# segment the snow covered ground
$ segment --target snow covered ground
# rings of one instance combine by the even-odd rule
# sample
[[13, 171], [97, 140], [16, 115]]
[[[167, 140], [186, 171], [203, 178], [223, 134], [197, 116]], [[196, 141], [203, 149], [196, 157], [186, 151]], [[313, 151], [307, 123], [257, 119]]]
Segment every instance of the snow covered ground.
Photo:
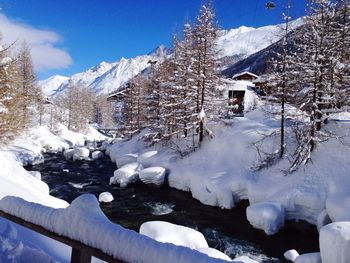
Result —
[[[265, 114], [260, 106], [256, 109], [247, 113], [241, 118], [236, 118], [230, 122], [223, 122], [212, 124], [210, 128], [214, 133], [214, 138], [204, 142], [199, 150], [184, 158], [176, 158], [174, 152], [162, 146], [154, 146], [148, 149], [142, 142], [142, 138], [147, 131], [142, 132], [130, 140], [117, 142], [107, 150], [112, 160], [117, 160], [128, 154], [139, 156], [146, 152], [157, 151], [157, 158], [150, 159], [147, 165], [164, 167], [168, 170], [167, 181], [170, 186], [185, 191], [191, 192], [192, 196], [204, 204], [229, 209], [234, 207], [235, 203], [243, 199], [248, 199], [251, 205], [247, 210], [249, 220], [253, 226], [260, 228], [269, 234], [273, 234], [284, 224], [284, 220], [293, 219], [297, 220], [302, 219], [318, 226], [319, 230], [330, 221], [350, 221], [350, 193], [349, 189], [350, 181], [349, 173], [350, 169], [350, 147], [345, 144], [350, 142], [348, 137], [343, 137], [348, 131], [350, 127], [350, 120], [348, 112], [331, 118], [326, 128], [341, 136], [342, 140], [331, 138], [317, 147], [313, 153], [311, 162], [304, 167], [286, 176], [290, 163], [287, 158], [268, 168], [258, 171], [253, 169], [258, 159], [258, 154], [252, 144], [262, 138], [262, 134], [268, 134], [279, 129], [279, 120]], [[267, 140], [263, 147], [272, 151], [279, 148], [273, 140]], [[314, 254], [298, 258], [301, 263], [310, 258], [318, 260], [319, 254]], [[290, 146], [294, 144], [290, 139], [286, 144]]]
[[[152, 173], [146, 173], [146, 181], [164, 180], [172, 187], [191, 192], [193, 197], [205, 204], [228, 209], [233, 208], [239, 200], [248, 199], [251, 205], [247, 210], [248, 218], [252, 225], [272, 234], [282, 226], [285, 219], [302, 219], [317, 225], [322, 233], [322, 226], [330, 221], [350, 221], [350, 192], [348, 187], [350, 183], [349, 173], [350, 169], [350, 148], [336, 139], [330, 139], [317, 147], [309, 164], [291, 174], [286, 176], [284, 172], [289, 166], [289, 161], [285, 159], [269, 168], [257, 172], [253, 168], [259, 156], [251, 144], [261, 138], [261, 134], [276, 131], [279, 120], [266, 115], [259, 106], [256, 110], [246, 113], [244, 117], [234, 119], [230, 122], [220, 122], [209, 124], [214, 133], [214, 138], [204, 141], [200, 149], [183, 159], [179, 158], [171, 149], [158, 145], [148, 148], [141, 139], [147, 132], [146, 130], [126, 141], [118, 140], [112, 145], [104, 144], [106, 152], [114, 162], [134, 169], [132, 175], [137, 171], [135, 179], [139, 179], [139, 172], [150, 167], [166, 168], [167, 175], [165, 180], [163, 169], [160, 178], [152, 178]], [[74, 133], [58, 125], [55, 136], [46, 127], [36, 127], [7, 146], [0, 149], [0, 199], [7, 195], [14, 195], [28, 201], [54, 208], [66, 208], [69, 204], [49, 195], [48, 186], [40, 180], [40, 176], [27, 172], [21, 165], [33, 164], [43, 161], [41, 151], [60, 151], [71, 146], [82, 146], [85, 140], [102, 139], [93, 129], [86, 130], [86, 135]], [[0, 223], [0, 259], [15, 257], [19, 258], [28, 254], [60, 261], [67, 261], [69, 256], [69, 248], [39, 235], [34, 235], [25, 229], [14, 225], [1, 218]], [[327, 128], [338, 134], [346, 134], [349, 129], [350, 122], [349, 113], [332, 117]], [[339, 232], [336, 226], [323, 231], [328, 238], [321, 244], [325, 244], [333, 238], [341, 241], [343, 254], [348, 250], [347, 240], [350, 234]], [[304, 262], [309, 259], [318, 261], [320, 257], [334, 258], [334, 254], [321, 252], [321, 254], [294, 256], [296, 262]], [[265, 146], [271, 150], [278, 147], [271, 141], [267, 141]], [[118, 174], [115, 178], [117, 184], [124, 177]], [[291, 140], [286, 143], [292, 145]]]
[[[57, 126], [56, 135], [49, 131], [48, 127], [40, 126], [31, 129], [11, 143], [12, 144], [0, 148], [0, 199], [8, 195], [22, 198], [27, 201], [37, 203], [54, 208], [66, 208], [69, 204], [63, 200], [54, 197], [49, 194], [49, 188], [47, 184], [41, 181], [38, 174], [27, 172], [22, 165], [32, 165], [43, 161], [42, 151], [48, 151], [57, 152], [75, 145], [84, 145], [84, 140], [98, 140], [102, 139], [101, 134], [99, 134], [92, 128], [88, 129], [82, 134], [69, 131], [63, 126]], [[70, 248], [62, 244], [40, 235], [35, 234], [27, 229], [9, 222], [10, 221], [0, 218], [0, 262], [65, 262], [69, 261], [70, 253]]]

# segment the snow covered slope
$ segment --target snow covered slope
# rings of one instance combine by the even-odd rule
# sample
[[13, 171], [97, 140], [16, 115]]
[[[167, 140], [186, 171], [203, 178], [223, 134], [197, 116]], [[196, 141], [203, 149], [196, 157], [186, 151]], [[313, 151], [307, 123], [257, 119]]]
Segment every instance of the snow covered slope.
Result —
[[67, 83], [69, 78], [64, 76], [59, 75], [55, 75], [43, 81], [39, 81], [38, 84], [41, 88], [44, 94], [48, 97], [50, 97], [56, 93], [59, 88], [62, 84]]
[[[274, 25], [266, 26], [258, 28], [242, 26], [238, 28], [234, 29], [226, 30], [222, 30], [217, 42], [219, 53], [219, 57], [223, 60], [226, 65], [234, 63], [262, 50], [276, 42], [281, 38], [279, 33], [283, 27], [281, 23], [280, 25]], [[291, 28], [296, 28], [302, 24], [302, 19], [298, 19], [291, 22]]]

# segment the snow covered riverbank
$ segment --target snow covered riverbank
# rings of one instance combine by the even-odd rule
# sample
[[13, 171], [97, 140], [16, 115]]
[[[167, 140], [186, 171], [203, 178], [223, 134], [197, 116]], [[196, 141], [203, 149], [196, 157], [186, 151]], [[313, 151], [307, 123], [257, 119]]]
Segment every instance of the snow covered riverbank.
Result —
[[[42, 154], [43, 151], [48, 151], [57, 152], [72, 146], [83, 146], [86, 139], [92, 141], [106, 138], [91, 127], [86, 130], [85, 134], [76, 133], [68, 130], [63, 126], [58, 126], [54, 135], [47, 127], [42, 126], [33, 128], [8, 145], [0, 148], [0, 199], [8, 195], [20, 197], [27, 201], [37, 203], [54, 208], [66, 208], [69, 204], [65, 201], [54, 197], [49, 194], [49, 188], [47, 184], [43, 182], [33, 173], [27, 171], [22, 167], [25, 165], [34, 165], [44, 161]], [[52, 262], [49, 260], [64, 261], [68, 261], [70, 256], [70, 249], [64, 245], [45, 237], [35, 234], [27, 229], [13, 224], [0, 217], [0, 262], [6, 262], [10, 259], [20, 261], [27, 257], [34, 257], [32, 262], [41, 259], [45, 262]]]
[[[344, 137], [350, 128], [350, 119], [347, 113], [332, 117], [326, 127], [343, 139], [342, 140], [331, 138], [317, 147], [312, 156], [312, 162], [291, 174], [287, 175], [283, 172], [288, 169], [290, 164], [287, 158], [268, 168], [257, 172], [252, 169], [258, 159], [258, 154], [252, 144], [260, 139], [262, 134], [271, 133], [277, 129], [279, 120], [268, 116], [260, 109], [247, 113], [245, 117], [233, 119], [232, 125], [217, 123], [210, 128], [214, 131], [214, 138], [203, 143], [200, 149], [188, 156], [182, 159], [175, 157], [175, 153], [165, 147], [157, 146], [150, 148], [143, 146], [142, 141], [145, 131], [127, 141], [120, 141], [111, 146], [107, 151], [113, 161], [125, 160], [126, 155], [140, 156], [147, 151], [158, 151], [157, 156], [149, 160], [148, 166], [162, 166], [168, 170], [167, 181], [170, 186], [180, 190], [191, 192], [192, 196], [204, 204], [229, 209], [234, 207], [238, 200], [248, 199], [251, 205], [266, 202], [272, 203], [281, 210], [272, 210], [279, 215], [271, 215], [269, 206], [260, 206], [260, 213], [250, 213], [249, 219], [253, 225], [259, 226], [268, 233], [274, 233], [284, 223], [280, 220], [301, 219], [316, 225], [320, 228], [329, 222], [342, 220], [350, 221], [350, 210], [349, 203], [350, 193], [349, 189], [350, 181], [349, 173], [350, 169], [350, 148], [345, 144], [349, 142], [349, 137]], [[268, 140], [264, 146], [270, 151], [279, 147]], [[261, 213], [265, 214], [266, 221], [261, 223]], [[292, 140], [288, 142], [289, 146], [293, 144]], [[270, 221], [271, 217], [276, 222]]]

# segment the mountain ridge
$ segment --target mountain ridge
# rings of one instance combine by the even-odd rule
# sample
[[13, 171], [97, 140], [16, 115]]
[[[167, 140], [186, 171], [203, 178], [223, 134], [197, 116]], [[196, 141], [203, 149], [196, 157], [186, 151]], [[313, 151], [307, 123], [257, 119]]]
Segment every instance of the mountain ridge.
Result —
[[[150, 66], [149, 60], [159, 60], [169, 55], [170, 51], [164, 45], [160, 45], [149, 53], [131, 58], [122, 58], [118, 61], [111, 63], [103, 61], [83, 72], [75, 74], [70, 77], [57, 76], [53, 76], [45, 80], [39, 82], [39, 85], [42, 89], [45, 95], [49, 97], [53, 97], [62, 92], [70, 85], [83, 85], [89, 88], [98, 94], [108, 94], [117, 90], [134, 77], [142, 72]], [[221, 70], [227, 69], [238, 62], [243, 61], [247, 58], [265, 49], [279, 40], [278, 33], [281, 27], [281, 23], [277, 25], [270, 25], [257, 28], [244, 26], [227, 30], [221, 30], [217, 42], [217, 47], [219, 58], [221, 62]], [[296, 28], [302, 24], [302, 20], [298, 19], [291, 22], [291, 27]]]

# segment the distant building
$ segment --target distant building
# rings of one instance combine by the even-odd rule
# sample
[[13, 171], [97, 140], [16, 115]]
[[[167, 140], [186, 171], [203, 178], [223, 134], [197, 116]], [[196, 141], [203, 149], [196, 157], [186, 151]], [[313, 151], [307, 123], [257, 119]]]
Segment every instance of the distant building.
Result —
[[268, 93], [268, 80], [265, 78], [261, 76], [258, 77], [258, 78], [251, 82], [253, 83], [255, 87], [254, 90], [259, 96], [266, 96]]
[[118, 102], [122, 101], [125, 96], [124, 91], [116, 91], [118, 92], [113, 93], [109, 95], [108, 94], [107, 101], [114, 101]]
[[228, 103], [229, 113], [236, 115], [242, 115], [245, 110], [250, 110], [257, 96], [254, 91], [254, 85], [251, 81], [243, 80], [236, 80], [226, 79], [223, 83], [222, 87], [223, 91], [224, 98], [227, 99]]
[[243, 72], [236, 74], [232, 77], [232, 79], [238, 81], [240, 80], [253, 82], [255, 80], [259, 78], [258, 76], [250, 72], [246, 71], [244, 72]]

